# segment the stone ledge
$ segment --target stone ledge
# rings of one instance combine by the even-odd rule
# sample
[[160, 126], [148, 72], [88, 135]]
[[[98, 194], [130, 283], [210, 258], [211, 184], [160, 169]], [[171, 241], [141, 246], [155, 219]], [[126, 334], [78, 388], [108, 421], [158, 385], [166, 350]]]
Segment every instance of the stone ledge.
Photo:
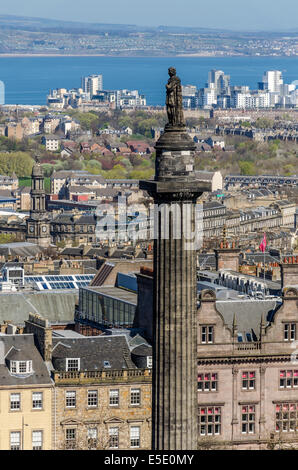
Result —
[[176, 177], [173, 181], [169, 180], [165, 181], [140, 181], [140, 188], [147, 191], [151, 193], [162, 194], [182, 193], [186, 195], [189, 193], [194, 193], [199, 195], [207, 191], [211, 191], [212, 187], [211, 182], [207, 182], [202, 180], [194, 179], [189, 179], [185, 181], [179, 181]]

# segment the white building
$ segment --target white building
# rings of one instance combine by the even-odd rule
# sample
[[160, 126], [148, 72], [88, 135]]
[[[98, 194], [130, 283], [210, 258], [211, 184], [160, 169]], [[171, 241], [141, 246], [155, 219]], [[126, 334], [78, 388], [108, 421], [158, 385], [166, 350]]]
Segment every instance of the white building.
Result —
[[271, 70], [273, 71], [268, 71], [264, 73], [262, 81], [265, 89], [272, 93], [280, 93], [281, 91], [281, 87], [283, 84], [282, 72], [277, 70]]
[[209, 88], [204, 88], [199, 90], [198, 97], [198, 105], [201, 107], [205, 108], [209, 108], [213, 106], [213, 105], [217, 105], [217, 96], [216, 89], [213, 87], [207, 87]]
[[271, 104], [270, 99], [270, 93], [263, 91], [265, 92], [260, 91], [256, 92], [250, 91], [252, 92], [236, 92], [234, 95], [233, 106], [238, 109], [244, 109], [265, 108], [269, 108]]
[[194, 85], [182, 85], [182, 95], [185, 96], [195, 96], [197, 92], [197, 87]]
[[42, 143], [46, 146], [46, 150], [49, 151], [55, 151], [59, 150], [60, 144], [60, 138], [54, 135], [47, 135], [42, 138]]
[[116, 107], [119, 108], [123, 108], [127, 107], [130, 108], [146, 106], [146, 99], [144, 95], [140, 95], [138, 91], [139, 90], [132, 90], [132, 91], [124, 89], [125, 90], [117, 90], [116, 93]]
[[82, 86], [83, 90], [85, 93], [89, 93], [90, 98], [97, 94], [98, 91], [102, 91], [103, 89], [103, 77], [100, 73], [100, 75], [92, 75], [85, 77], [82, 78]]

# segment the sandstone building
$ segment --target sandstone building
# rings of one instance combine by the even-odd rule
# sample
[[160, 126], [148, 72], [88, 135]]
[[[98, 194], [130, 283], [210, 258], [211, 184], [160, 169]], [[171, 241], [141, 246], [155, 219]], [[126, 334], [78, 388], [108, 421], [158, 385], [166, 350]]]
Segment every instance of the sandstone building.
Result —
[[40, 354], [34, 344], [34, 338], [32, 334], [23, 335], [1, 335], [0, 340], [0, 420], [1, 424], [0, 433], [0, 450], [52, 450], [52, 407], [53, 385], [46, 366]]

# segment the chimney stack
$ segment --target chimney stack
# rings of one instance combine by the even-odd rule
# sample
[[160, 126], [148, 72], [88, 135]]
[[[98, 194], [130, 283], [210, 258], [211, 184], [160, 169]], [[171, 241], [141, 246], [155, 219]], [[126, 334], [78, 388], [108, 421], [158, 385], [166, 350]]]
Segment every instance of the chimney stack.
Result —
[[217, 271], [221, 269], [227, 269], [239, 272], [239, 257], [240, 251], [235, 242], [230, 243], [228, 242], [220, 242], [220, 248], [214, 249], [216, 261], [216, 269]]
[[282, 289], [285, 287], [298, 285], [298, 256], [285, 256], [287, 257], [283, 257], [281, 264], [280, 262], [281, 273], [281, 277]]
[[52, 330], [47, 319], [45, 319], [39, 315], [30, 313], [29, 315], [29, 319], [25, 321], [25, 328], [24, 333], [29, 334], [33, 334], [35, 343], [40, 353], [45, 361], [52, 361]]

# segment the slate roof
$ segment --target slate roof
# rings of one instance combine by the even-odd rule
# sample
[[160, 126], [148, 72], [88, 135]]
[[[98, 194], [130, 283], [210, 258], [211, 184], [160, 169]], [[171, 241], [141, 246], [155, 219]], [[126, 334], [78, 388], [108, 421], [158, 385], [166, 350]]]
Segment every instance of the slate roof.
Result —
[[[137, 334], [133, 337], [128, 339], [131, 352], [132, 350], [135, 354], [135, 351], [139, 348], [144, 346], [146, 348], [151, 348], [151, 345], [139, 334]], [[151, 352], [152, 354], [152, 351]]]
[[[125, 335], [110, 335], [108, 336], [101, 336], [77, 338], [72, 339], [66, 338], [53, 338], [53, 347], [52, 360], [54, 367], [62, 362], [58, 360], [69, 358], [80, 358], [80, 369], [89, 371], [96, 370], [115, 370], [136, 368], [130, 357], [130, 350]], [[111, 367], [106, 369], [104, 366], [104, 361], [108, 361]]]
[[83, 247], [68, 247], [64, 249], [61, 254], [63, 256], [83, 256]]
[[216, 308], [222, 315], [226, 324], [230, 328], [232, 328], [234, 315], [235, 315], [238, 332], [244, 334], [253, 332], [256, 336], [255, 340], [259, 338], [260, 325], [262, 314], [267, 324], [272, 317], [274, 312], [280, 307], [281, 303], [274, 299], [272, 300], [249, 300], [243, 299], [241, 300], [220, 300], [216, 301]]
[[95, 193], [95, 189], [89, 187], [83, 186], [77, 186], [73, 185], [75, 186], [69, 186], [68, 189], [69, 192], [89, 193]]
[[[48, 370], [40, 354], [34, 344], [34, 336], [31, 334], [26, 334], [24, 335], [4, 335], [0, 337], [0, 344], [3, 344], [5, 357], [6, 358], [0, 357], [0, 386], [11, 386], [34, 385], [52, 385]], [[32, 360], [32, 366], [33, 372], [30, 374], [22, 375], [11, 374], [8, 367], [8, 358], [16, 360]]]
[[12, 256], [33, 257], [42, 252], [42, 249], [37, 245], [32, 243], [26, 242], [16, 242], [12, 243], [2, 244], [0, 246], [0, 254], [3, 255], [8, 256], [8, 255]]
[[200, 171], [195, 171], [195, 173], [196, 177], [200, 180], [207, 181], [212, 181], [214, 174], [214, 172]]
[[132, 354], [138, 356], [152, 356], [152, 348], [150, 345], [146, 345], [144, 344], [136, 347], [132, 350]]
[[[246, 255], [246, 259], [244, 259], [243, 258], [242, 263], [245, 263], [245, 261], [249, 263], [263, 263], [264, 261], [264, 254], [262, 253], [247, 253]], [[279, 262], [279, 257], [270, 255], [270, 253], [265, 253], [265, 263]]]
[[52, 222], [54, 223], [71, 224], [96, 224], [96, 219], [94, 215], [92, 214], [84, 214], [74, 218], [74, 214], [72, 213], [67, 214], [63, 213], [62, 213], [53, 218]]
[[30, 313], [37, 313], [46, 318], [51, 322], [66, 322], [73, 321], [74, 318], [75, 304], [78, 298], [78, 293], [73, 291], [68, 291], [61, 289], [61, 291], [40, 291], [18, 292], [9, 293], [3, 292], [0, 293], [0, 324], [7, 320], [11, 321], [14, 325], [24, 325], [24, 321], [28, 319]]
[[215, 269], [216, 263], [215, 253], [203, 253], [202, 254], [198, 254], [198, 256], [199, 266], [203, 265], [205, 267], [209, 267]]

